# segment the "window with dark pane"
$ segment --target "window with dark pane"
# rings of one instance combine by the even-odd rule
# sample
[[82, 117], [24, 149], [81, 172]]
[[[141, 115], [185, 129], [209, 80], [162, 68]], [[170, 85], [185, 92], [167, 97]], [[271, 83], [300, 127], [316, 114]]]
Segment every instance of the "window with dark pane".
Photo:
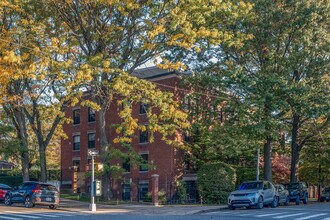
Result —
[[88, 122], [95, 122], [95, 110], [89, 107], [88, 110]]
[[124, 172], [130, 172], [130, 161], [131, 160], [127, 159], [123, 161], [123, 165], [122, 165], [124, 170], [126, 171]]
[[73, 111], [73, 124], [80, 124], [80, 109], [77, 109]]
[[80, 135], [74, 135], [73, 138], [73, 150], [80, 150]]
[[95, 133], [89, 133], [88, 136], [88, 148], [95, 148]]
[[77, 168], [77, 172], [80, 172], [80, 160], [73, 160], [73, 166]]
[[144, 131], [140, 130], [140, 134], [139, 143], [148, 143], [148, 133], [147, 129]]
[[148, 109], [148, 104], [147, 103], [141, 102], [140, 105], [140, 114], [146, 114]]
[[148, 171], [148, 154], [141, 154], [142, 162], [140, 166], [140, 171]]
[[184, 141], [186, 142], [190, 142], [190, 135], [188, 131], [187, 130], [184, 134]]

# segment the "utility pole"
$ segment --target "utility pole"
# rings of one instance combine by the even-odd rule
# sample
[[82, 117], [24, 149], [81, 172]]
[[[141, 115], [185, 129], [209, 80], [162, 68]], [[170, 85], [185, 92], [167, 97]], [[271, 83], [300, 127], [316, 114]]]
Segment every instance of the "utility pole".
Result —
[[92, 168], [91, 185], [91, 203], [89, 207], [89, 210], [93, 212], [96, 212], [95, 196], [94, 181], [94, 157], [98, 155], [99, 152], [96, 150], [89, 150], [88, 153], [89, 156], [91, 156], [92, 162]]
[[260, 170], [259, 166], [260, 162], [260, 149], [258, 145], [257, 152], [257, 165], [256, 170], [257, 168], [256, 176], [256, 180], [259, 181]]

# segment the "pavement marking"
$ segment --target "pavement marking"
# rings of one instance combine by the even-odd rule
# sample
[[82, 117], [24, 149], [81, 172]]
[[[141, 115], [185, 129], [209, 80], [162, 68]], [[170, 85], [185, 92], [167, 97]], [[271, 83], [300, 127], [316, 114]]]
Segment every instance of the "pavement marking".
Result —
[[57, 216], [61, 216], [66, 217], [75, 216], [71, 214], [70, 214], [56, 213]]
[[8, 215], [20, 217], [35, 219], [42, 218], [37, 216], [32, 216], [26, 215], [26, 212], [9, 211], [8, 211], [3, 211], [9, 214]]
[[60, 217], [62, 216], [48, 214], [34, 213], [32, 214], [35, 215], [45, 217], [50, 217], [53, 218]]
[[330, 217], [322, 219], [323, 220], [330, 220]]
[[264, 217], [276, 215], [280, 215], [288, 213], [289, 212], [283, 212], [279, 213], [275, 213], [267, 214], [257, 215], [254, 217]]
[[4, 214], [0, 214], [0, 219], [4, 219], [15, 220], [24, 220], [20, 218], [9, 217], [7, 216], [1, 216]]
[[294, 214], [285, 215], [274, 217], [272, 218], [279, 219], [283, 219], [284, 218], [297, 216], [306, 214], [306, 212], [302, 213], [298, 213]]
[[327, 215], [327, 213], [319, 213], [321, 214], [317, 214], [304, 217], [296, 219], [297, 220], [304, 220], [317, 217]]

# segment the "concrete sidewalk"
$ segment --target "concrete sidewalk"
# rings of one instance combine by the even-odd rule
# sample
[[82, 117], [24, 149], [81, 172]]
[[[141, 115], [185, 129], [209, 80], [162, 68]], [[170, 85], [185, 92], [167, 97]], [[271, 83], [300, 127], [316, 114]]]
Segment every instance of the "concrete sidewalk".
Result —
[[[191, 215], [208, 212], [218, 211], [221, 209], [225, 209], [228, 207], [225, 205], [211, 206], [189, 205], [167, 205], [155, 207], [151, 205], [135, 204], [106, 205], [101, 204], [97, 204], [97, 210], [96, 214], [109, 213], [117, 214], [140, 215], [167, 215], [165, 216], [172, 215]], [[61, 199], [59, 210], [81, 212], [89, 212], [89, 203], [72, 200], [66, 199]]]

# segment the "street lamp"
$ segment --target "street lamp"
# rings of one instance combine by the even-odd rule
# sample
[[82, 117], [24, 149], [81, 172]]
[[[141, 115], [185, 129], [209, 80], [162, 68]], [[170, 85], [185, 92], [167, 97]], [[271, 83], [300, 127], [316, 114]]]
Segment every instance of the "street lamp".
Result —
[[98, 155], [100, 153], [96, 150], [90, 150], [92, 149], [88, 150], [88, 155], [91, 156], [92, 162], [92, 168], [91, 185], [91, 203], [89, 207], [89, 210], [93, 212], [96, 212], [96, 208], [94, 191], [94, 157]]

